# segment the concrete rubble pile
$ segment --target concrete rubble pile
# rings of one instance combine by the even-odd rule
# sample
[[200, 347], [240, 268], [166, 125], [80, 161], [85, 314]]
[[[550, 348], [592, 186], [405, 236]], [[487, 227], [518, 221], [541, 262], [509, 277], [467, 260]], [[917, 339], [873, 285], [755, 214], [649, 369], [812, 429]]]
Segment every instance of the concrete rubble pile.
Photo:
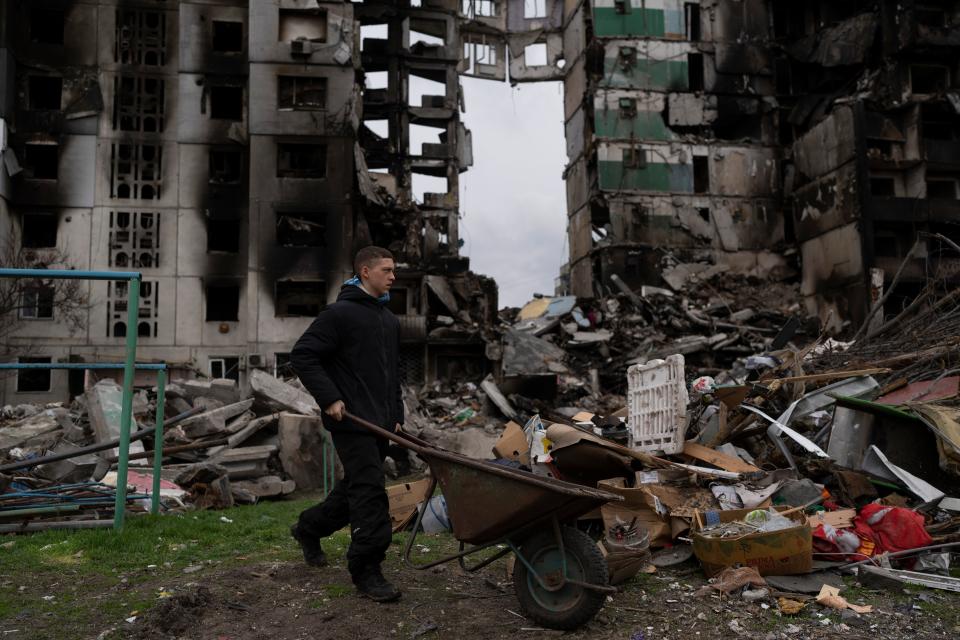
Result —
[[[175, 380], [166, 386], [161, 497], [166, 508], [222, 508], [290, 494], [296, 489], [331, 489], [338, 474], [337, 463], [328, 434], [322, 427], [315, 401], [295, 380], [292, 385], [259, 370], [250, 375], [250, 392], [243, 394], [233, 379]], [[4, 406], [0, 426], [0, 451], [6, 464], [0, 465], [3, 483], [0, 498], [0, 526], [45, 516], [16, 511], [32, 504], [48, 507], [45, 497], [29, 500], [30, 491], [46, 495], [70, 487], [114, 495], [121, 419], [122, 388], [113, 380], [101, 380], [67, 406], [57, 403], [42, 407], [30, 405]], [[134, 422], [129, 453], [128, 508], [141, 511], [148, 507], [153, 480], [154, 418], [158, 400], [155, 389], [137, 391], [133, 403]], [[113, 498], [82, 508], [76, 519], [112, 518]], [[64, 520], [62, 510], [50, 509], [49, 517]]]
[[[687, 290], [682, 303], [666, 293], [630, 292], [586, 305], [570, 298], [538, 299], [526, 306], [505, 332], [502, 376], [478, 384], [440, 385], [421, 393], [408, 426], [434, 442], [460, 444], [452, 434], [474, 431], [489, 434], [495, 424], [503, 425], [492, 448], [483, 457], [533, 473], [619, 493], [626, 502], [605, 506], [586, 525], [597, 535], [616, 581], [696, 556], [706, 574], [716, 579], [708, 591], [738, 592], [766, 584], [770, 607], [782, 606], [770, 594], [776, 590], [796, 594], [801, 607], [814, 602], [830, 608], [844, 598], [833, 593], [841, 573], [858, 573], [860, 582], [879, 588], [902, 589], [905, 583], [960, 592], [960, 580], [948, 574], [960, 545], [960, 312], [955, 307], [956, 292], [938, 297], [931, 289], [887, 322], [848, 328], [856, 339], [845, 342], [823, 336], [804, 337], [804, 328], [790, 318], [791, 307], [763, 310], [757, 290], [744, 290], [741, 302], [726, 304], [723, 319]], [[706, 364], [699, 351], [668, 353], [671, 329], [635, 319], [633, 330], [644, 336], [665, 336], [627, 344], [630, 317], [644, 315], [647, 303], [660, 319], [685, 311], [726, 324], [737, 324], [738, 347]], [[614, 399], [617, 394], [584, 393], [580, 405], [564, 406], [563, 379], [576, 379], [583, 361], [601, 370], [616, 358], [631, 358], [629, 366], [609, 365], [610, 376], [620, 376], [621, 405], [603, 413], [590, 407]], [[539, 374], [557, 379], [554, 402], [509, 392], [523, 376], [509, 368], [512, 349], [529, 359], [540, 354]], [[623, 553], [625, 531], [635, 538], [640, 554]], [[728, 583], [733, 571], [750, 571], [753, 582]], [[736, 310], [749, 300], [755, 311], [750, 319]], [[590, 347], [574, 345], [581, 331], [589, 333]], [[545, 345], [543, 349], [530, 348], [524, 341], [531, 336]], [[601, 392], [611, 389], [605, 374], [598, 385]]]

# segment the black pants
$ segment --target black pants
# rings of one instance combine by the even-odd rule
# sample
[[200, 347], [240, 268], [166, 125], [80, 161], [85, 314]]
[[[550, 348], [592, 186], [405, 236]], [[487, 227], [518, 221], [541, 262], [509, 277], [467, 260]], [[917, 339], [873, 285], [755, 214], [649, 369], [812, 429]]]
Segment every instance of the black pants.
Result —
[[383, 561], [393, 536], [387, 495], [384, 486], [383, 461], [386, 455], [388, 441], [362, 432], [332, 432], [333, 443], [344, 469], [344, 478], [337, 483], [324, 502], [302, 512], [299, 517], [300, 528], [311, 536], [326, 537], [349, 524], [351, 529], [351, 543], [347, 553], [348, 569], [355, 579], [367, 570], [379, 566]]

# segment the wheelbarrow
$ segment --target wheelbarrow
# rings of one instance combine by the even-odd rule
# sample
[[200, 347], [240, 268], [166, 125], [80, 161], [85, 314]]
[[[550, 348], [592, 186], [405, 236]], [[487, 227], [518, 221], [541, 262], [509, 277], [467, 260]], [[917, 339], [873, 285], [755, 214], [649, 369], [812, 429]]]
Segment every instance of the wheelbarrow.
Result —
[[[406, 433], [394, 433], [346, 412], [347, 418], [370, 431], [416, 453], [431, 468], [431, 482], [426, 496], [432, 496], [438, 482], [446, 499], [447, 513], [454, 537], [459, 541], [459, 552], [426, 564], [417, 564], [410, 557], [426, 508], [420, 509], [413, 530], [404, 547], [403, 560], [408, 567], [424, 570], [456, 559], [466, 572], [476, 572], [512, 551], [517, 560], [513, 574], [514, 589], [521, 608], [528, 617], [547, 628], [566, 630], [575, 629], [590, 620], [603, 607], [607, 594], [617, 592], [608, 582], [607, 564], [597, 545], [589, 536], [572, 525], [576, 519], [608, 502], [623, 500], [622, 496], [471, 458], [445, 450]], [[490, 555], [470, 566], [466, 562], [467, 557], [495, 547]]]

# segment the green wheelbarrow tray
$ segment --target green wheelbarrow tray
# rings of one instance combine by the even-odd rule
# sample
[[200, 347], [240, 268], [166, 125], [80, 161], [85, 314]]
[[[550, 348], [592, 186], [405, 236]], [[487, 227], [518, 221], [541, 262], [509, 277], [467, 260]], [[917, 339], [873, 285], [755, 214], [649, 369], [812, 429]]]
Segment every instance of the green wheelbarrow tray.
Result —
[[[446, 501], [447, 513], [454, 536], [460, 543], [460, 552], [425, 564], [416, 564], [409, 558], [426, 509], [421, 509], [404, 550], [404, 562], [412, 568], [425, 569], [456, 559], [466, 571], [476, 571], [512, 551], [522, 566], [537, 604], [548, 609], [566, 610], [570, 597], [562, 595], [574, 585], [604, 595], [617, 590], [607, 584], [605, 562], [596, 550], [596, 557], [575, 559], [579, 567], [568, 568], [568, 555], [565, 550], [582, 533], [562, 526], [608, 502], [623, 501], [623, 496], [467, 457], [435, 446], [409, 434], [391, 432], [347, 412], [347, 418], [370, 431], [418, 454], [431, 468], [431, 484], [426, 495], [431, 496], [438, 482]], [[468, 567], [464, 561], [465, 557], [497, 545], [502, 547], [478, 564]], [[602, 575], [602, 585], [584, 578], [589, 575]], [[535, 616], [544, 625], [552, 622]], [[594, 565], [598, 562], [603, 563], [602, 572]]]

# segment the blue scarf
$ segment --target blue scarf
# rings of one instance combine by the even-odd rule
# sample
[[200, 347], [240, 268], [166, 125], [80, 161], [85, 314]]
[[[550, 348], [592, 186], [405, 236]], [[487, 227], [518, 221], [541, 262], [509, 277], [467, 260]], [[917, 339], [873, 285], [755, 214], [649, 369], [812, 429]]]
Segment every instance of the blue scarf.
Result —
[[[361, 289], [361, 279], [357, 276], [353, 276], [352, 278], [344, 282], [344, 286], [355, 286]], [[378, 298], [378, 302], [382, 304], [388, 303], [390, 299], [390, 295], [388, 291]]]

